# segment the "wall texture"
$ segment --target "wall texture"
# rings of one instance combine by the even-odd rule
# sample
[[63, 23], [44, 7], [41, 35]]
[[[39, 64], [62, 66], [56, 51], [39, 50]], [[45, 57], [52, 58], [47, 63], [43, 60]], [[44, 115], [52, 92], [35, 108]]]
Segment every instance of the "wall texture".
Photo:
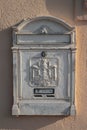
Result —
[[[74, 14], [74, 9], [75, 5], [74, 4], [74, 0], [0, 0], [0, 129], [9, 129], [30, 130], [87, 130], [87, 78], [87, 22], [85, 22], [75, 21]], [[76, 26], [76, 41], [77, 45], [76, 68], [76, 92], [75, 90], [76, 96], [76, 104], [77, 112], [76, 116], [72, 117], [63, 117], [51, 116], [53, 117], [47, 116], [25, 116], [15, 117], [11, 116], [12, 98], [12, 90], [13, 86], [12, 81], [12, 54], [11, 49], [12, 43], [12, 39], [11, 35], [12, 31], [11, 27], [21, 21], [22, 19], [27, 18], [32, 18], [38, 16], [51, 16], [49, 15], [59, 18], [61, 18], [70, 24]]]

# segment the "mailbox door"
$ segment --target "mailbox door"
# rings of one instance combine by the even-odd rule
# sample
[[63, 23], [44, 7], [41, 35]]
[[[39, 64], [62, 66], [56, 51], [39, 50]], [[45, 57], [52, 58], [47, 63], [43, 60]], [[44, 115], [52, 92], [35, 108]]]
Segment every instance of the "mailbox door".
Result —
[[[71, 52], [70, 50], [66, 50], [52, 49], [48, 48], [50, 49], [32, 49], [24, 50], [26, 49], [20, 50], [18, 52], [19, 61], [18, 68], [21, 68], [18, 70], [19, 78], [18, 76], [19, 82], [18, 95], [19, 99], [19, 103], [20, 115], [69, 115], [70, 113], [70, 105], [71, 94], [70, 96], [71, 73], [70, 68], [71, 70]], [[45, 55], [41, 55], [44, 54], [45, 52]]]
[[[38, 50], [27, 50], [29, 51], [24, 50], [20, 51], [20, 71], [20, 76], [21, 74], [20, 81], [20, 85], [21, 89], [20, 94], [20, 98], [25, 100], [30, 99], [45, 99], [47, 100], [52, 98], [55, 99], [67, 99], [67, 101], [70, 97], [70, 50], [40, 50], [36, 49]], [[45, 52], [46, 54], [46, 56], [44, 57], [42, 56], [42, 52]], [[69, 85], [68, 83], [69, 81]]]

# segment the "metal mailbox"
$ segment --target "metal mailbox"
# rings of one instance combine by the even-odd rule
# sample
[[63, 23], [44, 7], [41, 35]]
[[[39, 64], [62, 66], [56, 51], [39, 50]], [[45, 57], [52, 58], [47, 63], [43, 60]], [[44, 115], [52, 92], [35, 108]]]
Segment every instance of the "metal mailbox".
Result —
[[76, 48], [75, 41], [75, 28], [69, 25], [63, 21], [62, 20], [51, 17], [40, 17], [30, 20], [28, 19], [23, 21], [18, 25], [13, 27], [13, 45], [12, 49], [13, 55], [13, 100], [12, 115], [75, 115], [75, 96], [74, 94], [75, 88], [74, 84], [75, 84], [74, 78], [75, 80], [75, 52]]

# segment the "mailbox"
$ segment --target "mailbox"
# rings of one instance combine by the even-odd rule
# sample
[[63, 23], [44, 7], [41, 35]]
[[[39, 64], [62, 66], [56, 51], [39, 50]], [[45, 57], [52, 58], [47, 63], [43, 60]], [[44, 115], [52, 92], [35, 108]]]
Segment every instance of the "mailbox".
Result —
[[74, 84], [75, 84], [74, 78], [75, 79], [74, 73], [75, 75], [75, 52], [76, 48], [75, 41], [75, 28], [66, 23], [62, 20], [51, 17], [37, 17], [39, 18], [23, 20], [21, 23], [13, 27], [13, 45], [12, 49], [13, 55], [13, 98], [12, 115], [66, 115], [75, 115], [76, 110], [75, 109], [75, 88]]

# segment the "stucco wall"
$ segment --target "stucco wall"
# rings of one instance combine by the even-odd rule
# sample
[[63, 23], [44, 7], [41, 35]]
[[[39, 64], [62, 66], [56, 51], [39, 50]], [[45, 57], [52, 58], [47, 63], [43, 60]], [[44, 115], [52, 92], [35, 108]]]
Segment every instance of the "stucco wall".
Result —
[[[87, 77], [87, 22], [82, 22], [76, 21], [75, 23], [74, 16], [74, 0], [0, 0], [0, 129], [10, 129], [31, 130], [86, 130], [87, 128]], [[50, 116], [51, 117], [45, 116], [25, 116], [15, 117], [11, 116], [12, 100], [12, 91], [13, 87], [12, 80], [12, 54], [11, 49], [12, 43], [12, 39], [11, 35], [12, 31], [11, 27], [21, 21], [22, 19], [27, 18], [32, 18], [38, 16], [49, 16], [49, 15], [61, 18], [70, 24], [76, 26], [76, 40], [77, 46], [76, 67], [76, 92], [75, 90], [76, 96], [76, 106], [77, 112], [76, 116], [72, 117], [68, 117]]]

